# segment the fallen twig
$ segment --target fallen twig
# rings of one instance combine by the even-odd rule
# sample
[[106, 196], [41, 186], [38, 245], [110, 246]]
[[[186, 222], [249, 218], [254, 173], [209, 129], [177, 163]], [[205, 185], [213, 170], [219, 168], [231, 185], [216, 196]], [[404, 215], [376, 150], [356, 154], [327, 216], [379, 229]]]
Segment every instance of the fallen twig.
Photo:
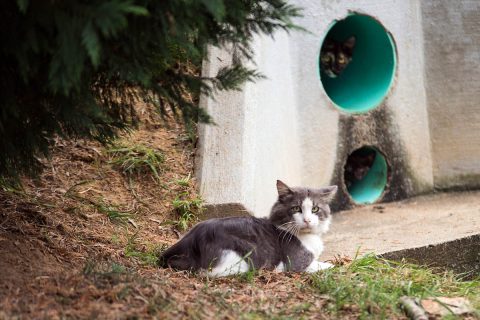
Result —
[[407, 296], [402, 296], [399, 300], [401, 306], [404, 310], [408, 317], [409, 317], [413, 320], [428, 320], [428, 316], [426, 314], [425, 310], [420, 306], [418, 300]]

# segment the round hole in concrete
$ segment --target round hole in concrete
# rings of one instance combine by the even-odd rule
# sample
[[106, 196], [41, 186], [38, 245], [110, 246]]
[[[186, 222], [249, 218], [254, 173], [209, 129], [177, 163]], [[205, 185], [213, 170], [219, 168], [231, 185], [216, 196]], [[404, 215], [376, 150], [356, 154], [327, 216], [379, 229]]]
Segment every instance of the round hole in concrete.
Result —
[[384, 155], [377, 149], [373, 147], [368, 146], [357, 149], [348, 156], [344, 169], [344, 180], [347, 190], [351, 197], [356, 203], [365, 204], [373, 203], [379, 199], [383, 193], [387, 183], [388, 165]]
[[[319, 58], [320, 78], [326, 93], [336, 106], [347, 112], [356, 113], [366, 112], [376, 107], [382, 102], [393, 82], [396, 66], [396, 52], [394, 43], [389, 33], [378, 21], [368, 15], [352, 14], [344, 19], [333, 23], [322, 42], [321, 53], [325, 50], [332, 52], [332, 41], [334, 49], [345, 48], [348, 39], [354, 38], [354, 44], [350, 61], [338, 75], [331, 72], [335, 67], [330, 63], [321, 62], [322, 53]], [[349, 53], [347, 48], [340, 51]]]

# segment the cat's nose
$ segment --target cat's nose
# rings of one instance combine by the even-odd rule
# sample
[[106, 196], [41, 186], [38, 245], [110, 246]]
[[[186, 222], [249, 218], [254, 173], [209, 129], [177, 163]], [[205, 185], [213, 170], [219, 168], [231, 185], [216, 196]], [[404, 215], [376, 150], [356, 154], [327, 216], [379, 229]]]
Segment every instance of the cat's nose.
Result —
[[304, 218], [304, 221], [308, 226], [311, 222], [311, 220], [306, 218]]

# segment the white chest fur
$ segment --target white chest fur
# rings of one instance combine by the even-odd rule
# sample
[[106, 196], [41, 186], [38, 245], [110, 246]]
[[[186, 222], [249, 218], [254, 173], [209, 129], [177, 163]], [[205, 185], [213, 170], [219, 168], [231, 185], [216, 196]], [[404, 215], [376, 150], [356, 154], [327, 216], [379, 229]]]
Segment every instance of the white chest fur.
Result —
[[314, 260], [318, 259], [318, 258], [323, 251], [324, 247], [323, 242], [320, 236], [321, 235], [313, 234], [300, 234], [298, 237], [304, 247], [312, 253], [314, 257]]

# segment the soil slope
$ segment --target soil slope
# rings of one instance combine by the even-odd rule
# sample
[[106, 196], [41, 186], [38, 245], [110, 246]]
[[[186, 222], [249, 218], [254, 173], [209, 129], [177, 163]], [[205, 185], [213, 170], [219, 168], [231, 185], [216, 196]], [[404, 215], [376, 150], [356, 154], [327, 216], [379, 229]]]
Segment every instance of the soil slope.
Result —
[[298, 274], [278, 274], [262, 272], [253, 279], [253, 274], [231, 279], [209, 280], [184, 273], [155, 267], [155, 258], [161, 250], [179, 239], [181, 232], [176, 224], [178, 217], [172, 205], [175, 199], [190, 200], [196, 198], [193, 175], [193, 147], [183, 126], [170, 119], [164, 120], [146, 106], [139, 104], [138, 109], [141, 119], [140, 127], [119, 139], [116, 146], [146, 146], [164, 155], [158, 179], [150, 172], [128, 175], [119, 166], [112, 163], [115, 154], [95, 142], [57, 140], [51, 160], [44, 160], [44, 172], [38, 179], [23, 179], [23, 190], [4, 188], [0, 192], [0, 318], [40, 319], [81, 318], [123, 319], [146, 318], [259, 318], [275, 316], [327, 318], [321, 311], [326, 299], [315, 294], [307, 284], [308, 278]]

